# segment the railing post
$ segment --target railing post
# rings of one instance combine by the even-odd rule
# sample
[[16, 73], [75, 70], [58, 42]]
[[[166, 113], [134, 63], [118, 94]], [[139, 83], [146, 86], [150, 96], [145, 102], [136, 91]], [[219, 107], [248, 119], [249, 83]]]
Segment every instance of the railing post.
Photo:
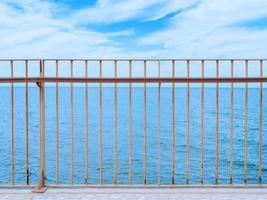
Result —
[[[45, 92], [44, 83], [42, 82], [37, 82], [37, 86], [39, 87], [39, 97], [40, 115], [40, 172], [39, 185], [35, 188], [33, 192], [40, 193], [46, 192], [47, 188], [45, 185]], [[40, 60], [40, 77], [44, 77], [44, 64], [43, 60]]]

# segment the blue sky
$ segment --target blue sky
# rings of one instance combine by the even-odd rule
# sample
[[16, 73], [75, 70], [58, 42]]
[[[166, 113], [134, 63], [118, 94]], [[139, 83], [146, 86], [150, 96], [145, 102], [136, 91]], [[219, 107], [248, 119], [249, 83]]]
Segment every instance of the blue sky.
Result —
[[170, 58], [210, 58], [241, 57], [260, 58], [267, 57], [267, 0], [261, 0], [134, 0], [15, 0], [0, 0], [0, 58], [8, 58], [17, 57], [24, 58], [70, 57], [75, 58], [85, 57], [90, 58]]

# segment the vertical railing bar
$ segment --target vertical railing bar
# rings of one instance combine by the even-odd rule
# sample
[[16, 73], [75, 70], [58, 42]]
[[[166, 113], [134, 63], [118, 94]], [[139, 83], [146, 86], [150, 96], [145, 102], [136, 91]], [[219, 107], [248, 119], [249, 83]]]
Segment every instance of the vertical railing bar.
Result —
[[[40, 82], [38, 83], [37, 81], [37, 85], [39, 86], [39, 97], [40, 115], [40, 176], [38, 189], [44, 189], [45, 185], [46, 174], [45, 163], [45, 87], [44, 89], [45, 84]], [[45, 62], [44, 60], [40, 60], [40, 77], [44, 77], [45, 75], [44, 69], [45, 67]]]
[[[233, 182], [233, 170], [232, 172], [233, 164], [233, 105], [234, 101], [233, 82], [231, 82], [231, 99], [230, 116], [230, 184], [234, 183]], [[235, 61], [231, 60], [231, 78], [233, 78], [234, 74], [233, 67], [234, 69], [234, 62]]]
[[175, 184], [175, 85], [174, 81], [175, 75], [175, 60], [172, 60], [172, 79], [173, 77], [172, 86], [172, 184]]
[[[71, 117], [70, 115], [71, 127], [70, 135], [71, 145], [71, 184], [73, 184], [74, 180], [74, 163], [73, 165], [74, 159], [74, 140], [73, 142], [74, 138], [74, 124], [73, 120], [74, 116], [73, 109], [73, 82], [71, 82], [71, 93], [70, 100], [71, 106], [70, 111]], [[71, 69], [70, 74], [72, 79], [73, 77], [73, 60], [69, 61], [71, 62]]]
[[204, 60], [202, 60], [202, 64], [201, 68], [202, 72], [202, 80], [201, 97], [201, 179], [200, 181], [202, 185], [204, 182]]
[[[130, 80], [129, 87], [129, 184], [132, 184], [132, 83]], [[132, 78], [132, 62], [130, 59], [129, 64], [129, 77]]]
[[[100, 117], [99, 115], [100, 119], [98, 120], [100, 120], [99, 135], [99, 144], [100, 160], [99, 158], [100, 162], [99, 170], [100, 174], [100, 182], [101, 186], [103, 182], [102, 169], [102, 83], [100, 80], [100, 92], [99, 101], [100, 109], [99, 107], [100, 111], [99, 109], [100, 113]], [[100, 60], [99, 63], [99, 75], [101, 79], [102, 77], [102, 60]]]
[[[85, 110], [86, 108], [85, 113], [86, 111], [85, 116], [86, 114], [85, 121], [86, 119], [85, 124], [86, 126], [85, 135], [86, 133], [85, 138], [86, 138], [85, 151], [86, 158], [85, 163], [85, 184], [88, 184], [88, 163], [89, 145], [88, 141], [89, 133], [88, 127], [89, 125], [88, 108], [88, 84], [86, 81], [85, 86]], [[87, 79], [88, 75], [88, 62], [86, 59], [85, 64], [85, 76]]]
[[[115, 80], [114, 85], [114, 184], [117, 184], [117, 83]], [[117, 60], [115, 60], [114, 63], [114, 75], [116, 79], [117, 77]]]
[[[259, 121], [259, 152], [258, 171], [258, 183], [261, 184], [262, 182], [262, 111], [263, 101], [263, 97], [262, 93], [264, 92], [262, 90], [263, 84], [261, 80], [260, 85], [260, 104]], [[263, 60], [260, 60], [260, 78], [262, 81], [263, 73]]]
[[[59, 91], [58, 84], [58, 80], [56, 83], [56, 183], [59, 184], [59, 115], [58, 111], [59, 113], [58, 104], [58, 89]], [[58, 78], [58, 60], [56, 60], [56, 78]]]
[[[161, 136], [160, 129], [160, 123], [161, 119], [160, 114], [161, 114], [160, 109], [161, 105], [160, 107], [160, 102], [161, 98], [160, 100], [161, 90], [161, 84], [159, 81], [158, 86], [158, 185], [162, 184], [161, 183], [160, 178], [160, 145], [161, 147], [160, 142], [161, 138], [160, 134]], [[159, 59], [158, 62], [158, 75], [159, 79], [161, 77], [160, 70], [161, 70], [160, 67], [161, 67], [160, 64], [161, 64]]]
[[[147, 157], [146, 152], [146, 82], [144, 82], [144, 184], [146, 184], [146, 162], [147, 160], [146, 155]], [[146, 78], [146, 60], [144, 60], [144, 78]]]
[[[40, 84], [42, 85], [43, 95], [43, 103], [42, 107], [43, 111], [42, 113], [43, 119], [43, 131], [42, 131], [43, 133], [41, 138], [42, 138], [43, 159], [43, 163], [44, 183], [45, 185], [46, 177], [46, 169], [45, 165], [46, 167], [45, 151], [45, 83]], [[46, 69], [45, 64], [45, 60], [42, 60], [43, 72], [43, 77], [45, 77], [45, 71]]]
[[[187, 149], [186, 166], [186, 183], [189, 184], [190, 176], [190, 83], [188, 80], [187, 85], [187, 142], [186, 140], [187, 145]], [[187, 77], [189, 81], [190, 73], [190, 62], [188, 59], [187, 64]]]
[[[12, 139], [11, 144], [12, 160], [11, 169], [11, 180], [13, 186], [14, 184], [14, 174], [15, 168], [14, 163], [15, 165], [14, 156], [14, 84], [15, 83], [11, 82], [11, 127], [12, 125], [11, 130], [11, 135]], [[11, 78], [13, 78], [14, 64], [13, 60], [10, 61], [11, 67]]]
[[217, 77], [216, 86], [216, 148], [215, 146], [216, 150], [216, 154], [215, 156], [216, 162], [215, 166], [216, 164], [215, 179], [215, 183], [218, 184], [218, 157], [219, 153], [218, 150], [219, 134], [219, 107], [218, 109], [219, 105], [219, 85], [218, 81], [219, 75], [219, 60], [216, 60], [216, 79]]
[[[247, 143], [248, 139], [248, 82], [246, 82], [245, 87], [245, 125], [244, 130], [245, 128], [244, 143], [244, 147], [245, 145], [244, 150], [244, 182], [246, 185], [247, 181], [247, 151], [248, 141]], [[245, 63], [245, 73], [246, 79], [248, 76], [248, 60], [246, 60]]]
[[[25, 123], [26, 131], [25, 129], [26, 139], [26, 147], [25, 151], [26, 163], [26, 185], [29, 185], [29, 139], [28, 135], [29, 131], [29, 125], [28, 121], [29, 117], [28, 112], [28, 82], [26, 79], [26, 83], [25, 98]], [[25, 60], [25, 76], [27, 79], [28, 75], [28, 60]]]

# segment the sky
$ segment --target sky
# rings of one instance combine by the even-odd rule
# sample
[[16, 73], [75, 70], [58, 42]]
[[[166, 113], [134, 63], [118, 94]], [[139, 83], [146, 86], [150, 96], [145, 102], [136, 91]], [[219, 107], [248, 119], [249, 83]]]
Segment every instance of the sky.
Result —
[[262, 0], [0, 0], [0, 58], [235, 58], [267, 58], [267, 0]]

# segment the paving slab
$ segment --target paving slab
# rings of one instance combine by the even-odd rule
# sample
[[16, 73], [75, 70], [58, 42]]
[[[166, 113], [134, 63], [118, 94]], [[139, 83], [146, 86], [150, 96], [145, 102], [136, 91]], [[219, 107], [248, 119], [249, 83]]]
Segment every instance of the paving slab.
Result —
[[84, 188], [82, 189], [49, 189], [44, 193], [32, 193], [32, 189], [0, 189], [0, 200], [84, 200], [88, 199], [93, 200], [177, 200], [243, 200], [267, 200], [267, 189], [263, 188], [255, 189], [229, 189], [213, 188], [203, 189], [205, 188], [197, 189], [179, 189], [175, 188], [167, 189], [147, 189], [133, 188], [127, 189], [113, 188], [109, 189], [105, 188]]

